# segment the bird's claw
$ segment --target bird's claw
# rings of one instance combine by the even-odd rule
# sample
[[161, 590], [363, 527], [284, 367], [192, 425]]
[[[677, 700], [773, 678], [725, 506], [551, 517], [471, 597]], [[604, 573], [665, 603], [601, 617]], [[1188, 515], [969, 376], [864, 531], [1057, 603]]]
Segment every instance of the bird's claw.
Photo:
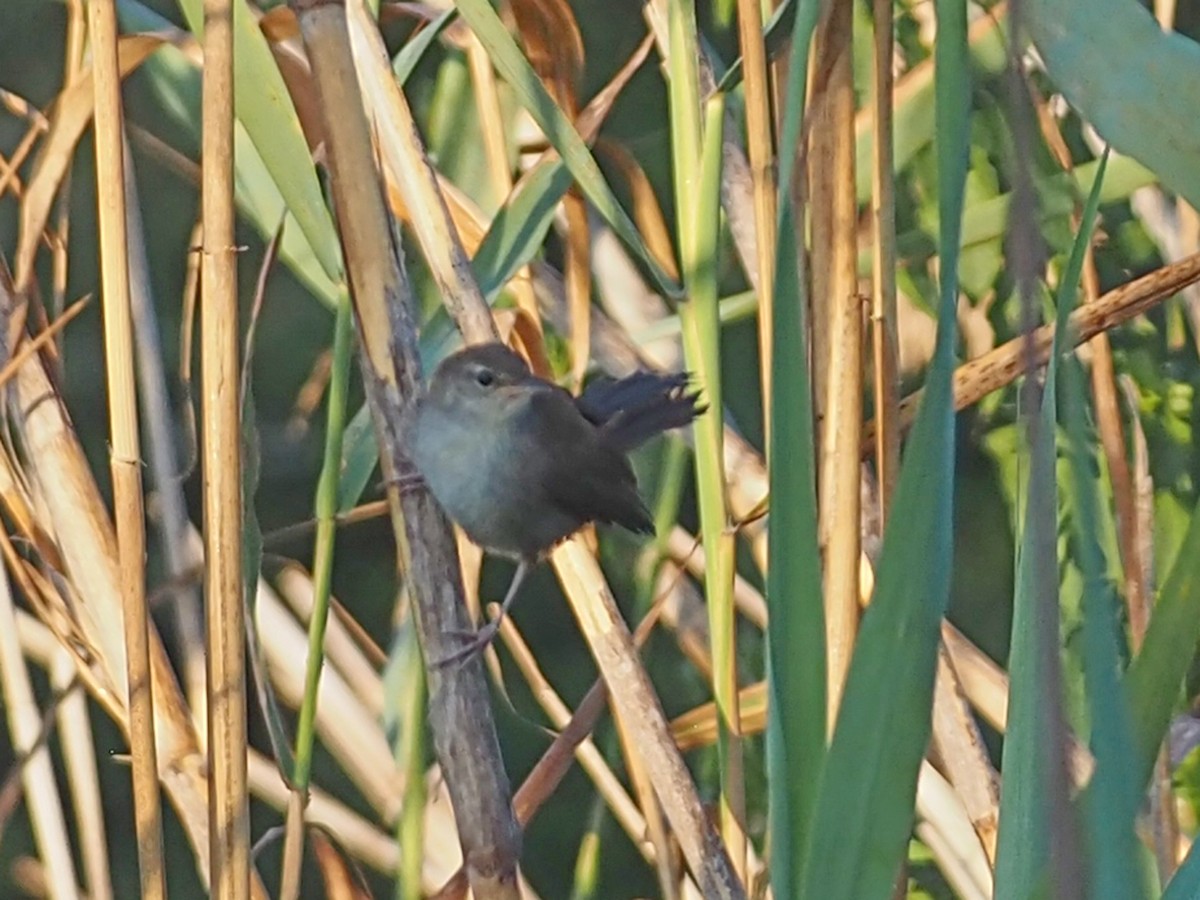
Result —
[[483, 626], [476, 631], [451, 631], [446, 633], [449, 637], [466, 642], [463, 646], [432, 663], [433, 668], [443, 668], [464, 663], [487, 648], [498, 632], [499, 620], [495, 620]]

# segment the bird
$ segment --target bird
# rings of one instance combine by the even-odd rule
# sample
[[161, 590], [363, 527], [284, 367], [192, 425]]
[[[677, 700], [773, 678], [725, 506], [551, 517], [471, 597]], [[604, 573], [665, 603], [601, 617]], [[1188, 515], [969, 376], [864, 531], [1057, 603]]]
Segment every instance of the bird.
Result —
[[461, 648], [436, 663], [443, 666], [468, 659], [489, 645], [527, 576], [549, 551], [591, 522], [615, 524], [637, 534], [653, 534], [653, 520], [641, 496], [628, 454], [659, 433], [688, 425], [704, 409], [687, 373], [663, 374], [641, 371], [620, 379], [594, 378], [579, 396], [531, 372], [522, 357], [502, 343], [492, 342], [466, 346], [442, 360], [416, 404], [408, 430], [409, 453], [414, 467], [441, 508], [483, 550], [518, 562], [497, 618], [477, 631]]

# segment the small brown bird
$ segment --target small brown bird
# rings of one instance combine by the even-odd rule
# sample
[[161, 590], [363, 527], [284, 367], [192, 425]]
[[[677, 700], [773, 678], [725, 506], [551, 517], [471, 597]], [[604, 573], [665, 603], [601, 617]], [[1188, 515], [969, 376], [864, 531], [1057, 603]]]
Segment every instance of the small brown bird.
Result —
[[684, 374], [666, 376], [643, 372], [619, 380], [601, 379], [592, 382], [578, 399], [557, 385], [532, 374], [521, 357], [498, 342], [467, 347], [446, 358], [436, 370], [412, 420], [409, 446], [416, 468], [445, 512], [483, 549], [518, 560], [518, 566], [496, 620], [481, 628], [466, 646], [437, 664], [459, 662], [482, 650], [491, 641], [526, 576], [546, 552], [591, 521], [618, 524], [636, 533], [653, 533], [653, 521], [640, 496], [627, 454], [658, 433], [689, 424], [701, 410]]

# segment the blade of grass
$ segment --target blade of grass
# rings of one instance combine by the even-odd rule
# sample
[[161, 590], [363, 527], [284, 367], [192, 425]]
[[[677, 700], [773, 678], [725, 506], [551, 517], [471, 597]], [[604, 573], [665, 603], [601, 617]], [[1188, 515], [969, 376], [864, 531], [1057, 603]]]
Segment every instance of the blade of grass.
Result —
[[404, 86], [426, 52], [458, 15], [457, 9], [449, 8], [427, 25], [414, 37], [404, 45], [394, 58], [392, 68], [398, 84]]
[[[1143, 895], [1134, 825], [1140, 799], [1140, 784], [1131, 777], [1135, 755], [1130, 711], [1119, 683], [1120, 667], [1116, 597], [1098, 539], [1101, 501], [1086, 416], [1087, 398], [1081, 365], [1074, 356], [1065, 362], [1065, 416], [1069, 442], [1070, 471], [1075, 495], [1074, 541], [1083, 578], [1083, 655], [1085, 688], [1092, 727], [1091, 746], [1097, 765], [1083, 806], [1091, 843], [1097, 851], [1088, 855], [1091, 897], [1102, 898], [1134, 898]], [[1056, 335], [1066, 331], [1087, 245], [1077, 240], [1059, 296]], [[1084, 216], [1085, 228], [1094, 217], [1100, 191], [1093, 190]], [[1102, 180], [1107, 154], [1101, 160], [1096, 180]]]
[[[164, 118], [179, 130], [174, 133], [186, 135], [190, 143], [184, 152], [197, 155], [199, 148], [200, 73], [197, 60], [175, 46], [165, 44], [143, 64], [148, 83], [160, 102]], [[290, 213], [287, 200], [264, 158], [244, 128], [235, 127], [235, 151], [236, 165], [235, 194], [239, 210], [252, 223], [263, 238], [268, 239], [278, 229], [281, 216]], [[297, 227], [287, 226], [285, 230], [279, 256], [308, 288], [332, 309], [336, 304], [339, 291], [337, 284], [339, 276], [328, 276], [321, 260], [328, 257], [329, 251], [318, 252], [309, 242], [308, 233]], [[135, 0], [117, 0], [121, 24], [125, 30], [185, 35], [159, 14]], [[304, 164], [312, 168], [306, 144], [302, 148]], [[336, 235], [330, 227], [327, 237], [336, 244]]]
[[769, 701], [766, 747], [769, 794], [771, 882], [775, 897], [797, 897], [802, 883], [804, 856], [826, 750], [826, 689], [825, 626], [818, 543], [812, 396], [805, 311], [809, 308], [804, 257], [797, 252], [803, 210], [795, 204], [794, 176], [803, 121], [809, 50], [820, 4], [803, 3], [794, 20], [780, 146], [785, 149], [779, 161], [780, 220], [777, 230], [772, 368], [773, 398], [768, 457], [772, 504], [767, 591], [771, 619], [767, 633], [767, 689]]
[[713, 668], [713, 691], [719, 717], [720, 813], [722, 834], [739, 876], [745, 880], [744, 804], [732, 594], [734, 567], [734, 545], [729, 527], [723, 459], [723, 425], [716, 259], [720, 204], [721, 148], [724, 95], [714, 94], [702, 108], [699, 91], [697, 28], [694, 6], [686, 0], [668, 2], [669, 53], [668, 57], [670, 114], [679, 250], [688, 301], [679, 308], [686, 361], [707, 404], [696, 422], [696, 477], [702, 536], [708, 562], [705, 579]]
[[314, 514], [317, 522], [314, 543], [313, 584], [313, 609], [309, 625], [304, 694], [298, 715], [292, 783], [294, 802], [289, 803], [281, 893], [281, 898], [294, 898], [299, 895], [301, 861], [303, 857], [303, 812], [307, 806], [311, 775], [318, 690], [324, 655], [324, 638], [329, 608], [336, 531], [337, 499], [353, 344], [353, 324], [351, 304], [347, 296], [339, 306], [335, 316], [331, 376], [328, 388], [325, 445], [314, 505]]
[[967, 68], [965, 7], [955, 0], [939, 0], [937, 45], [938, 141], [941, 273], [939, 325], [926, 396], [906, 454], [877, 573], [875, 597], [864, 616], [817, 799], [804, 876], [805, 897], [837, 898], [886, 897], [891, 891], [911, 830], [917, 775], [930, 733], [930, 705], [941, 621], [948, 600], [952, 559], [952, 524], [955, 426], [952, 399], [958, 259], [969, 133], [969, 76]]
[[1058, 370], [1071, 305], [1069, 299], [1076, 292], [1099, 203], [1106, 153], [1086, 204], [1070, 260], [1059, 287], [1057, 321], [1039, 414], [1030, 427], [1031, 470], [1027, 487], [1024, 529], [1017, 567], [1017, 580], [1009, 666], [1010, 680], [1008, 728], [1004, 745], [1000, 835], [996, 876], [997, 900], [1029, 897], [1036, 891], [1055, 838], [1050, 819], [1061, 812], [1051, 806], [1056, 789], [1050, 779], [1065, 778], [1065, 757], [1058, 755], [1064, 724], [1059, 710], [1062, 698], [1046, 692], [1062, 684], [1055, 672], [1059, 643], [1057, 532], [1056, 423]]
[[679, 296], [679, 287], [657, 262], [638, 233], [633, 222], [617, 201], [585, 143], [568, 118], [554, 101], [519, 49], [498, 15], [487, 0], [456, 0], [456, 7], [489, 52], [496, 68], [509, 83], [518, 99], [544, 132], [548, 140], [558, 151], [583, 192], [601, 215], [644, 264], [661, 291], [671, 297]]
[[1187, 855], [1166, 887], [1161, 900], [1191, 900], [1200, 895], [1200, 840], [1192, 843]]
[[713, 692], [720, 719], [718, 752], [721, 763], [721, 802], [722, 832], [739, 874], [745, 879], [745, 805], [738, 705], [735, 629], [733, 598], [734, 544], [729, 525], [723, 457], [723, 414], [720, 363], [720, 325], [717, 304], [717, 245], [720, 203], [721, 145], [724, 97], [718, 94], [707, 100], [700, 158], [696, 162], [694, 219], [681, 220], [680, 242], [685, 284], [690, 298], [680, 309], [685, 357], [708, 406], [695, 423], [696, 449], [695, 464], [702, 536], [709, 563], [704, 576], [713, 664]]

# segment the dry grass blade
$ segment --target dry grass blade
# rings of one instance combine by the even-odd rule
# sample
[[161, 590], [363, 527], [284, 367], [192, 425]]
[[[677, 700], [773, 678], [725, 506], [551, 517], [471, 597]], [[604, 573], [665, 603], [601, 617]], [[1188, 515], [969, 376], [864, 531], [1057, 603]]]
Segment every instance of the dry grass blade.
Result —
[[355, 869], [326, 835], [317, 830], [312, 830], [309, 835], [317, 865], [324, 885], [326, 896], [340, 900], [366, 900], [371, 896]]
[[[499, 202], [510, 196], [513, 189], [513, 178], [509, 160], [509, 151], [497, 82], [490, 58], [480, 42], [472, 35], [468, 42], [467, 55], [475, 88], [474, 94], [493, 193]], [[527, 267], [510, 283], [517, 307], [526, 315], [540, 337], [542, 326]], [[531, 359], [534, 370], [542, 375], [549, 371], [548, 361], [541, 359]], [[533, 346], [526, 345], [526, 349], [533, 353], [541, 344], [533, 341]], [[471, 247], [464, 237], [464, 244], [473, 255], [478, 246]]]
[[145, 594], [145, 540], [139, 429], [134, 369], [125, 183], [124, 143], [115, 6], [98, 0], [91, 0], [88, 9], [94, 61], [95, 137], [104, 335], [111, 442], [110, 458], [126, 653], [129, 725], [139, 869], [143, 897], [153, 900], [166, 897], [166, 886], [150, 666], [149, 617]]
[[[573, 12], [565, 0], [515, 0], [510, 5], [526, 54], [534, 70], [546, 85], [550, 94], [569, 117], [575, 119], [578, 113], [577, 81], [584, 59], [583, 41]], [[571, 313], [570, 343], [573, 381], [580, 384], [588, 363], [590, 340], [590, 249], [588, 217], [584, 199], [577, 190], [570, 190], [563, 201], [566, 226], [566, 252], [565, 269], [567, 298]]]
[[[1139, 397], [1136, 385], [1129, 376], [1123, 375], [1119, 382], [1130, 418], [1132, 441], [1132, 485], [1134, 493], [1134, 514], [1137, 520], [1133, 529], [1139, 539], [1136, 556], [1141, 568], [1133, 575], [1141, 584], [1140, 598], [1146, 605], [1142, 615], [1148, 619], [1152, 612], [1147, 599], [1154, 596], [1154, 486], [1150, 471], [1150, 461], [1146, 438], [1139, 416]], [[1150, 792], [1150, 811], [1155, 853], [1160, 879], [1165, 885], [1179, 864], [1180, 824], [1176, 808], [1173, 776], [1168, 743], [1164, 741], [1155, 765]]]
[[58, 729], [78, 832], [87, 892], [91, 900], [111, 900], [113, 893], [110, 876], [104, 810], [94, 750], [95, 745], [86, 701], [77, 679], [74, 662], [57, 644], [50, 665], [52, 686], [62, 699], [57, 709]]
[[49, 894], [54, 898], [74, 898], [79, 896], [69, 837], [49, 751], [43, 740], [46, 725], [37, 706], [22, 654], [16, 622], [16, 613], [8, 577], [0, 570], [0, 680], [3, 688], [4, 704], [14, 751], [22, 757], [21, 778], [29, 808], [36, 844], [47, 874]]
[[[14, 264], [17, 288], [24, 290], [34, 275], [33, 265], [35, 256], [62, 182], [73, 161], [75, 147], [93, 115], [93, 73], [88, 70], [58, 96], [51, 119], [51, 128], [40, 150], [36, 166], [27, 186], [21, 207], [21, 230]], [[122, 77], [135, 69], [163, 44], [164, 38], [160, 35], [133, 35], [118, 40], [118, 71]]]
[[[679, 274], [669, 230], [652, 183], [633, 155], [622, 145], [610, 139], [599, 137], [595, 145], [596, 153], [605, 157], [613, 164], [624, 179], [631, 194], [631, 209], [635, 222], [649, 249], [659, 264], [673, 279], [678, 280]], [[648, 50], [652, 39], [648, 38], [642, 45]], [[597, 272], [598, 278], [604, 273]]]
[[999, 812], [999, 783], [997, 774], [991, 764], [987, 750], [948, 652], [944, 646], [939, 649], [938, 664], [934, 688], [932, 722], [933, 746], [978, 835], [986, 854], [989, 866], [995, 865]]
[[928, 761], [922, 763], [918, 780], [916, 803], [918, 820], [915, 830], [918, 837], [926, 843], [957, 896], [966, 900], [986, 900], [992, 896], [992, 873], [988, 860], [977, 836], [970, 826], [966, 811], [954, 789]]
[[[107, 837], [89, 712], [83, 694], [75, 660], [52, 631], [27, 612], [18, 609], [15, 624], [22, 651], [29, 660], [49, 671], [57, 701], [54, 710], [72, 800], [86, 881], [87, 896], [95, 900], [111, 900], [113, 895], [109, 870]], [[3, 800], [0, 798], [0, 832], [3, 832]]]
[[854, 160], [854, 100], [851, 67], [852, 7], [848, 4], [831, 4], [819, 24], [815, 38], [808, 157], [812, 216], [812, 258], [823, 261], [812, 269], [814, 406], [817, 421], [821, 423], [819, 468], [820, 532], [825, 564], [825, 611], [827, 640], [829, 725], [831, 731], [857, 634], [861, 478], [857, 457], [849, 449], [859, 445], [862, 425], [862, 304], [857, 291], [856, 245], [857, 237]]
[[[335, 668], [325, 668], [318, 691], [317, 732], [326, 748], [338, 761], [342, 769], [384, 821], [392, 822], [400, 812], [403, 784], [375, 713], [360, 702], [346, 680]], [[303, 696], [307, 647], [306, 634], [275, 593], [260, 581], [255, 608], [258, 630], [271, 679], [282, 701], [297, 708]]]

